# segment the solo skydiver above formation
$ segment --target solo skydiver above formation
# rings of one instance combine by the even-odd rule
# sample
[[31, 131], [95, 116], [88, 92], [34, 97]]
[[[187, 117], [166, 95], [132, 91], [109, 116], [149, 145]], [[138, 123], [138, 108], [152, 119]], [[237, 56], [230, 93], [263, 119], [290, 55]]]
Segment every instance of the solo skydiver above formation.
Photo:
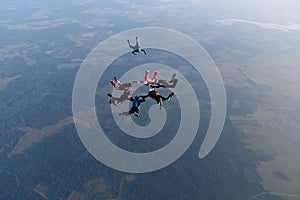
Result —
[[139, 46], [138, 37], [136, 36], [135, 40], [136, 38], [136, 44], [134, 46], [130, 44], [130, 42], [128, 39], [127, 42], [128, 44], [131, 49], [133, 49], [133, 51], [131, 53], [135, 55], [138, 55], [135, 53], [139, 53], [142, 52], [146, 55], [147, 54], [146, 51]]

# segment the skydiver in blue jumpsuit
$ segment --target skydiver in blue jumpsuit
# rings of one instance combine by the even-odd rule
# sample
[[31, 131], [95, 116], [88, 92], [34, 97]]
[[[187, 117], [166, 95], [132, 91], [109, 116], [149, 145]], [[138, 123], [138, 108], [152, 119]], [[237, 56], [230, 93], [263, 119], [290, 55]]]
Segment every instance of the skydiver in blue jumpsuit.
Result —
[[138, 55], [135, 53], [138, 53], [143, 52], [146, 56], [146, 51], [139, 46], [138, 37], [136, 37], [136, 44], [134, 46], [130, 44], [130, 42], [128, 39], [127, 41], [130, 48], [134, 50], [131, 52], [131, 53], [135, 55]]
[[145, 98], [141, 97], [141, 98], [138, 96], [134, 97], [132, 97], [131, 96], [130, 101], [132, 101], [132, 106], [128, 112], [123, 112], [118, 115], [124, 115], [129, 116], [127, 115], [133, 114], [137, 117], [139, 117], [140, 113], [139, 115], [139, 108], [141, 103], [144, 102], [145, 102]]

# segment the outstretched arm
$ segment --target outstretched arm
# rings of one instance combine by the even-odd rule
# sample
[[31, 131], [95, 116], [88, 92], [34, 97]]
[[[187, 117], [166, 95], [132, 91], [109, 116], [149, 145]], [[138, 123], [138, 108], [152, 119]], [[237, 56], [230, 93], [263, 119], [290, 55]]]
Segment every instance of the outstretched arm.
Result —
[[136, 36], [135, 40], [136, 38], [136, 45], [138, 45], [138, 37]]
[[127, 40], [128, 46], [132, 49], [134, 49], [134, 46], [130, 44], [130, 42], [131, 41]]
[[138, 37], [136, 37], [136, 43], [134, 47], [135, 50], [138, 50], [140, 48], [138, 40]]
[[175, 88], [178, 82], [178, 79], [175, 79], [171, 82], [166, 83], [166, 87], [169, 88]]
[[133, 85], [139, 82], [137, 81], [135, 81], [135, 80], [131, 82], [131, 85]]
[[154, 83], [149, 86], [152, 88], [157, 88], [166, 87], [166, 84], [164, 84], [157, 82], [159, 83]]
[[140, 95], [140, 97], [144, 99], [148, 97], [149, 97], [149, 93], [145, 94], [147, 95]]
[[141, 97], [142, 98], [138, 101], [141, 103], [146, 101], [145, 98]]

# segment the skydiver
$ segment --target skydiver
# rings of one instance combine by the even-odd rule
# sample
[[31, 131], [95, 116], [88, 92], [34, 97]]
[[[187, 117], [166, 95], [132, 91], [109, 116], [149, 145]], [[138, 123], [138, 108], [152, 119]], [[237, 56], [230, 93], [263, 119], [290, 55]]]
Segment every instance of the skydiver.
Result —
[[121, 105], [124, 102], [130, 100], [131, 96], [131, 94], [130, 90], [124, 90], [124, 93], [119, 97], [115, 97], [111, 95], [113, 94], [108, 94], [108, 96], [112, 98], [111, 99], [109, 102], [109, 103], [114, 105], [117, 106]]
[[149, 97], [155, 100], [156, 100], [157, 104], [158, 104], [160, 109], [161, 109], [163, 105], [163, 101], [170, 100], [170, 99], [174, 94], [174, 92], [172, 92], [166, 97], [164, 97], [158, 93], [155, 89], [156, 88], [151, 88], [148, 94], [144, 95], [145, 96], [141, 96], [139, 97], [145, 98]]
[[146, 70], [144, 77], [144, 80], [143, 81], [139, 81], [139, 82], [145, 84], [143, 85], [148, 86], [156, 82], [157, 80], [158, 75], [159, 73], [158, 71], [154, 71], [154, 74], [152, 79], [149, 78], [149, 70]]
[[138, 96], [134, 96], [136, 97], [132, 97], [131, 96], [130, 101], [132, 101], [132, 106], [128, 112], [123, 112], [118, 114], [120, 115], [124, 115], [129, 116], [127, 115], [133, 114], [137, 117], [139, 117], [140, 113], [139, 115], [139, 108], [141, 103], [144, 102], [145, 102], [145, 98], [141, 97], [141, 98]]
[[137, 83], [137, 81], [134, 81], [130, 83], [121, 83], [116, 76], [115, 78], [114, 76], [114, 81], [112, 80], [110, 80], [110, 84], [114, 87], [115, 90], [122, 90], [126, 91], [130, 89], [130, 86], [131, 88], [133, 84]]
[[146, 56], [146, 51], [139, 46], [138, 37], [136, 36], [135, 40], [136, 38], [136, 44], [134, 46], [130, 44], [130, 42], [128, 39], [127, 42], [128, 44], [131, 49], [133, 49], [133, 51], [131, 53], [135, 55], [138, 55], [135, 53], [138, 53], [143, 52]]
[[176, 74], [177, 73], [173, 73], [172, 76], [171, 80], [169, 81], [161, 79], [158, 80], [152, 84], [150, 84], [150, 87], [154, 88], [158, 88], [162, 87], [167, 88], [175, 88], [178, 82], [178, 79], [175, 78]]

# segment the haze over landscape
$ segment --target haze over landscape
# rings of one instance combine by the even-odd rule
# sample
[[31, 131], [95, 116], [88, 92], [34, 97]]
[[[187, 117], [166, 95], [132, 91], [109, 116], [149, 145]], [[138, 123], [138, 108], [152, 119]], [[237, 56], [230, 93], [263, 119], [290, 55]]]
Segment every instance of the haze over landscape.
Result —
[[[13, 0], [0, 2], [0, 199], [187, 199], [271, 199], [280, 199], [287, 200], [300, 198], [300, 42], [300, 2], [292, 0], [284, 1], [276, 0], [252, 1], [248, 2], [231, 0], [227, 1], [219, 0], [208, 1], [186, 0], [135, 1], [131, 0], [99, 1], [94, 0], [30, 1]], [[200, 102], [200, 120], [197, 136], [189, 149], [177, 160], [169, 166], [154, 172], [138, 174], [121, 172], [108, 167], [100, 162], [91, 155], [81, 142], [74, 124], [74, 120], [89, 129], [90, 124], [84, 119], [74, 119], [72, 111], [72, 92], [76, 75], [82, 63], [93, 49], [101, 42], [113, 35], [131, 29], [144, 27], [160, 27], [176, 30], [189, 36], [203, 46], [218, 68], [224, 81], [227, 98], [227, 112], [223, 132], [216, 146], [208, 156], [202, 159], [198, 159], [198, 152], [206, 132], [211, 114], [211, 106], [209, 93], [204, 81], [192, 68], [191, 64], [179, 56], [169, 52], [152, 49], [147, 49], [147, 55], [140, 54], [133, 57], [128, 47], [128, 53], [115, 60], [100, 79], [95, 97], [95, 112], [109, 139], [123, 148], [135, 152], [146, 152], [155, 150], [169, 143], [175, 135], [180, 120], [180, 107], [176, 96], [165, 104], [168, 117], [166, 124], [160, 133], [149, 139], [133, 139], [119, 130], [111, 113], [125, 111], [117, 107], [111, 107], [107, 94], [113, 91], [108, 81], [115, 76], [119, 76], [136, 66], [151, 63], [160, 63], [180, 72], [191, 83]], [[152, 120], [146, 114], [133, 121], [144, 127]], [[141, 109], [141, 113], [147, 113], [154, 102], [148, 100]], [[169, 75], [160, 71], [163, 79], [170, 79]], [[159, 70], [159, 66], [150, 66], [150, 71]], [[168, 95], [169, 90], [159, 90], [164, 95]], [[143, 35], [139, 35], [141, 44], [146, 43], [143, 39]], [[145, 93], [142, 87], [138, 92]], [[132, 42], [136, 35], [129, 38]]]

